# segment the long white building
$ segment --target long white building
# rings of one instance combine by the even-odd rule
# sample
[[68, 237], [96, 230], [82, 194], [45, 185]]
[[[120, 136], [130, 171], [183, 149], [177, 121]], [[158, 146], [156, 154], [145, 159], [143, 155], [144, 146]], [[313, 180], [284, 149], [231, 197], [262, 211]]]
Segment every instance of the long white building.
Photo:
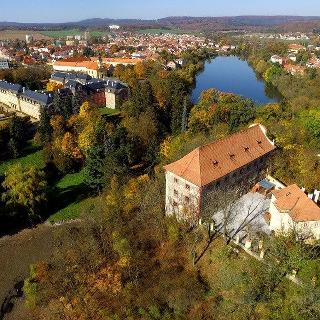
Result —
[[14, 84], [4, 81], [0, 81], [0, 104], [9, 107], [11, 110], [25, 114], [37, 120], [41, 119], [40, 118], [41, 108], [48, 107], [52, 102], [52, 95], [43, 93], [29, 90], [18, 84]]

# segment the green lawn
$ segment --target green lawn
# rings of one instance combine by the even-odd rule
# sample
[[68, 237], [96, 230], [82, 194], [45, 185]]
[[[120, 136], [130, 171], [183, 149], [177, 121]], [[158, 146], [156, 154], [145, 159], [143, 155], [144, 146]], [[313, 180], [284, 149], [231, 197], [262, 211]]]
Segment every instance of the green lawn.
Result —
[[[79, 29], [71, 29], [67, 30], [55, 30], [41, 31], [40, 33], [46, 36], [53, 38], [64, 38], [68, 36], [83, 35], [84, 33], [84, 31]], [[90, 35], [93, 36], [98, 37], [96, 36], [101, 36], [105, 33], [101, 31], [92, 30], [94, 31], [90, 31]]]
[[120, 110], [116, 109], [112, 109], [104, 107], [100, 108], [99, 110], [102, 116], [103, 115], [116, 115], [120, 114]]
[[186, 33], [182, 30], [176, 29], [164, 29], [151, 28], [147, 29], [142, 29], [138, 30], [139, 33], [146, 34], [158, 34], [163, 33], [161, 34], [170, 33], [177, 34]]
[[59, 189], [66, 189], [72, 187], [80, 186], [84, 181], [84, 178], [83, 171], [81, 171], [77, 173], [68, 174], [61, 179], [56, 185]]
[[26, 155], [23, 157], [6, 161], [4, 162], [0, 162], [0, 176], [3, 176], [8, 167], [12, 165], [20, 163], [24, 166], [28, 166], [32, 165], [37, 167], [38, 168], [44, 168], [45, 165], [43, 157], [43, 153], [39, 146], [30, 141], [24, 151]]
[[85, 214], [90, 213], [92, 207], [94, 207], [95, 202], [96, 198], [94, 198], [88, 197], [90, 198], [85, 198], [78, 201], [72, 203], [68, 206], [60, 210], [54, 214], [49, 217], [48, 221], [52, 223], [71, 220], [76, 219], [80, 217]]

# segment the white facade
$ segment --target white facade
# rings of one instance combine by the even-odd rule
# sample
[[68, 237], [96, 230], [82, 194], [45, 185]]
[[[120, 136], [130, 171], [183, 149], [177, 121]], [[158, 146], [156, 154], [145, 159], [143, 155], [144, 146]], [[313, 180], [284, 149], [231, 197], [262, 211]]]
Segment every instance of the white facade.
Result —
[[87, 74], [94, 78], [100, 78], [100, 73], [98, 70], [88, 69], [87, 67], [83, 66], [79, 66], [73, 65], [75, 66], [69, 65], [59, 65], [53, 64], [53, 67], [54, 71], [64, 72], [68, 72], [83, 73]]
[[274, 63], [279, 63], [281, 65], [283, 63], [283, 59], [279, 56], [277, 55], [273, 55], [270, 59], [271, 62]]
[[7, 59], [0, 59], [0, 69], [9, 69], [9, 64]]
[[294, 222], [290, 215], [288, 211], [283, 211], [277, 208], [275, 204], [276, 198], [273, 194], [270, 205], [269, 212], [271, 216], [270, 225], [270, 229], [277, 234], [287, 234], [294, 230], [297, 234], [301, 234], [308, 238], [313, 237], [318, 240], [320, 239], [320, 221], [308, 221]]
[[16, 94], [10, 91], [4, 90], [0, 88], [0, 103], [1, 103], [15, 110], [20, 111], [20, 103], [19, 96]]
[[180, 177], [171, 172], [166, 171], [165, 177], [166, 179], [166, 215], [176, 215], [180, 219], [185, 220], [189, 218], [198, 217], [199, 212], [200, 194], [200, 189], [199, 187]]

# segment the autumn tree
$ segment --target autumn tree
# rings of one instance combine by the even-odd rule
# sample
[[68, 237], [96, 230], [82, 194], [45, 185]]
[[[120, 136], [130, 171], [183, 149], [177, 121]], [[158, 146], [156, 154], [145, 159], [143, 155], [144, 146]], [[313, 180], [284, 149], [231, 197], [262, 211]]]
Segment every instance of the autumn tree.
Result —
[[26, 211], [31, 221], [34, 221], [39, 215], [39, 211], [41, 207], [46, 201], [46, 189], [47, 185], [44, 172], [32, 166], [24, 168], [19, 164], [9, 167], [5, 174], [5, 179], [2, 185], [5, 190], [2, 196], [2, 200], [5, 201], [8, 206], [16, 207], [20, 207]]

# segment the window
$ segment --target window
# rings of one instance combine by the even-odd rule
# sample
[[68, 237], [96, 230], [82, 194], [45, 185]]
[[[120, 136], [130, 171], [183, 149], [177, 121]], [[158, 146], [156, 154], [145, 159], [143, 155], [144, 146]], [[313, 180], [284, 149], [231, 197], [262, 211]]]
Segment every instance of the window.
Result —
[[186, 196], [185, 199], [185, 203], [188, 204], [190, 203], [190, 198]]
[[190, 185], [186, 184], [185, 186], [186, 190], [190, 190]]
[[174, 183], [178, 183], [178, 179], [176, 178], [174, 178]]
[[177, 196], [178, 196], [178, 191], [176, 190], [174, 190], [174, 195]]
[[173, 206], [175, 207], [179, 206], [178, 205], [176, 201], [173, 201]]

